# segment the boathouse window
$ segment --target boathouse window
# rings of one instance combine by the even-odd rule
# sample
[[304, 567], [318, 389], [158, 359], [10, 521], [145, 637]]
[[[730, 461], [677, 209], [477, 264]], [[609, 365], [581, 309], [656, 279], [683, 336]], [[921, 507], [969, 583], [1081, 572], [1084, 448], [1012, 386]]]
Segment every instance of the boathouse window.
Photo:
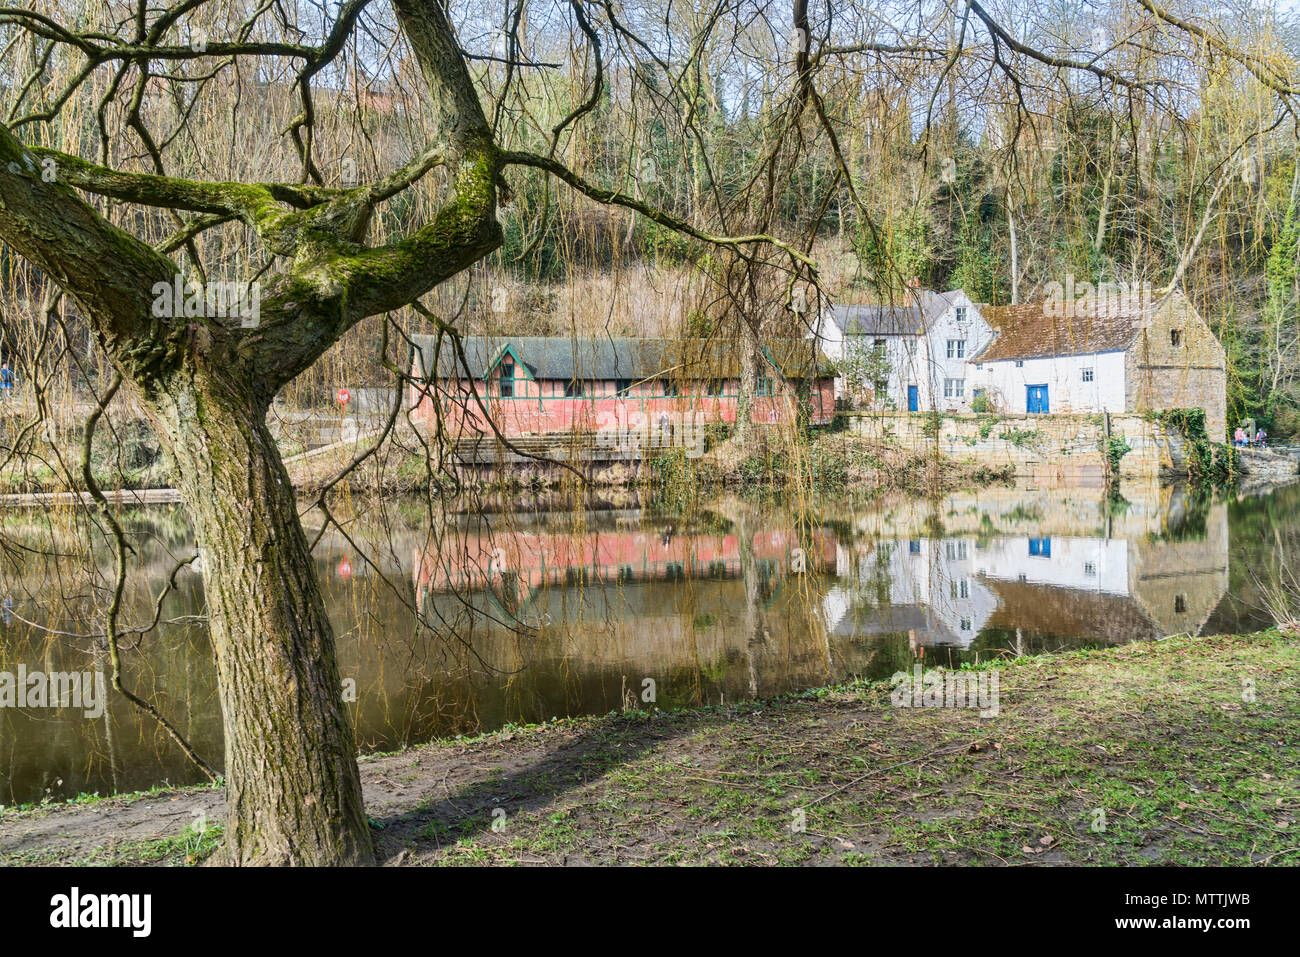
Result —
[[515, 369], [514, 362], [510, 360], [504, 360], [501, 364], [501, 369], [499, 387], [499, 393], [501, 397], [512, 397], [516, 394], [514, 390], [515, 384]]
[[944, 379], [944, 398], [963, 398], [965, 394], [965, 379]]
[[773, 395], [773, 382], [771, 378], [765, 376], [758, 379], [756, 390], [756, 395], [763, 396], [769, 396]]
[[706, 394], [710, 396], [722, 396], [724, 393], [725, 380], [721, 379], [710, 379], [706, 388]]
[[571, 398], [578, 397], [582, 397], [584, 393], [584, 383], [580, 380], [573, 379], [565, 381], [565, 396]]
[[1177, 348], [1182, 346], [1182, 329], [1170, 329], [1170, 338], [1171, 346]]
[[1051, 557], [1051, 537], [1044, 538], [1031, 538], [1028, 542], [1028, 552], [1030, 556], [1049, 558]]
[[966, 319], [967, 310], [965, 306], [957, 306], [955, 309], [955, 318], [958, 323], [963, 323]]
[[1095, 577], [1097, 573], [1096, 564], [1093, 562], [1084, 562], [1084, 575], [1090, 577]]
[[1186, 613], [1187, 607], [1186, 596], [1180, 594], [1175, 596], [1174, 603], [1174, 609], [1176, 613]]
[[1023, 360], [1015, 360], [1015, 368], [1022, 368], [1024, 364]]
[[947, 358], [964, 358], [966, 343], [964, 339], [949, 339], [947, 342]]
[[1094, 369], [1090, 367], [1086, 367], [1081, 370], [1081, 377], [1083, 382], [1090, 383], [1094, 381]]
[[669, 397], [674, 397], [680, 394], [676, 383], [673, 379], [666, 378], [662, 380], [663, 395]]
[[616, 391], [619, 396], [626, 396], [631, 392], [632, 382], [628, 379], [618, 379], [616, 382]]

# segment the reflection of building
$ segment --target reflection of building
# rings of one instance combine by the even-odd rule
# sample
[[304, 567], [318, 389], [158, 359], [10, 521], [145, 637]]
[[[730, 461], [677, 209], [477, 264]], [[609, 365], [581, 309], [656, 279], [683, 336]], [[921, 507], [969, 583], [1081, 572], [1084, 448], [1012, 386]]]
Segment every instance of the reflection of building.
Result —
[[622, 704], [624, 691], [651, 677], [658, 683], [659, 703], [730, 700], [784, 691], [870, 671], [880, 655], [877, 642], [828, 639], [816, 614], [824, 579], [835, 568], [835, 532], [826, 526], [799, 531], [768, 524], [756, 532], [684, 530], [637, 516], [588, 513], [584, 530], [569, 532], [572, 516], [489, 533], [475, 530], [414, 551], [415, 590], [423, 625], [446, 639], [442, 644], [481, 673], [508, 675], [508, 697], [523, 696], [505, 720], [536, 719], [557, 713], [556, 700], [566, 712], [603, 712]]
[[670, 525], [644, 525], [627, 528], [600, 528], [571, 533], [540, 527], [504, 529], [496, 533], [475, 533], [443, 543], [443, 548], [416, 553], [413, 564], [417, 597], [422, 603], [426, 594], [481, 590], [508, 596], [512, 609], [517, 610], [549, 586], [579, 585], [620, 587], [636, 582], [737, 578], [741, 575], [742, 547], [750, 548], [758, 573], [768, 579], [834, 568], [836, 545], [832, 530], [817, 528], [802, 537], [791, 529], [767, 529], [753, 534], [746, 544], [734, 530], [724, 533], [678, 532]]
[[1226, 507], [1220, 504], [1210, 507], [1201, 527], [1199, 520], [1171, 535], [1141, 534], [1128, 539], [1071, 535], [1015, 535], [878, 542], [871, 553], [858, 557], [856, 574], [846, 553], [837, 562], [841, 582], [829, 589], [822, 605], [830, 631], [840, 635], [907, 633], [913, 645], [969, 645], [984, 628], [1016, 630], [1051, 637], [1113, 642], [1200, 631], [1228, 588], [1228, 536]]
[[877, 543], [872, 553], [859, 559], [858, 573], [855, 577], [847, 553], [841, 552], [837, 568], [841, 583], [829, 589], [823, 604], [829, 630], [838, 635], [884, 634], [906, 633], [914, 644], [970, 645], [998, 604], [988, 585], [976, 576], [974, 565], [977, 553], [974, 539], [911, 539]]

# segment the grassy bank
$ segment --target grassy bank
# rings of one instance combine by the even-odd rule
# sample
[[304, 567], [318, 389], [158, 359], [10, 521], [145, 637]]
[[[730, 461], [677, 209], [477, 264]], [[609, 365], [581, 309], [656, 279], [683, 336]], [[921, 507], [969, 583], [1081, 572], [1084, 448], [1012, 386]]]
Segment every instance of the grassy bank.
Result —
[[[845, 864], [1299, 864], [1300, 849], [1300, 641], [1274, 631], [1254, 635], [1188, 638], [1000, 663], [1000, 713], [986, 719], [967, 709], [891, 708], [887, 685], [852, 684], [759, 702], [671, 712], [638, 711], [517, 728], [362, 760], [366, 799], [381, 857], [387, 864], [654, 863]], [[4, 813], [0, 818], [0, 860], [9, 863], [193, 863], [212, 851], [218, 832], [192, 822], [221, 819], [221, 791], [201, 788]]]

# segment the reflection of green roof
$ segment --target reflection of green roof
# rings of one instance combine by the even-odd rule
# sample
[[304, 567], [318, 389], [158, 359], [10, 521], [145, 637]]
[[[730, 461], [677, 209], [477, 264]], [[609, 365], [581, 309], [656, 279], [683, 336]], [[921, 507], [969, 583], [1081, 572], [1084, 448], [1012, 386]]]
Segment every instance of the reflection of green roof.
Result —
[[[584, 379], [646, 379], [670, 373], [677, 379], [737, 378], [740, 374], [739, 351], [734, 343], [720, 340], [680, 339], [533, 337], [470, 337], [461, 339], [468, 369], [475, 379], [485, 379], [508, 349], [531, 378], [559, 380]], [[831, 376], [835, 370], [823, 354], [814, 352], [814, 340], [776, 339], [763, 342], [762, 349], [770, 361], [787, 377]], [[439, 377], [451, 378], [464, 375], [452, 341], [444, 336], [440, 347], [436, 336], [413, 336], [423, 376], [429, 378], [436, 357]]]

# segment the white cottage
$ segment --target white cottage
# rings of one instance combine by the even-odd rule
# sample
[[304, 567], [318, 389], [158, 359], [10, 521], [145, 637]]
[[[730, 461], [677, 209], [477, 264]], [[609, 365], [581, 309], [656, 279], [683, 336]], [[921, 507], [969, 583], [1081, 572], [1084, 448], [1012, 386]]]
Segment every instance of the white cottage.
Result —
[[836, 383], [836, 395], [871, 402], [875, 407], [915, 411], [969, 411], [972, 397], [968, 360], [987, 345], [993, 333], [977, 305], [961, 289], [942, 293], [919, 290], [909, 293], [908, 302], [898, 305], [837, 305], [823, 315], [814, 334], [824, 353], [840, 365], [841, 376]]
[[985, 395], [992, 409], [1009, 413], [1127, 412], [1196, 407], [1205, 409], [1207, 430], [1214, 441], [1223, 439], [1226, 429], [1226, 354], [1211, 330], [1181, 291], [1158, 297], [1143, 294], [1044, 302], [986, 309], [985, 315], [997, 333], [987, 347], [973, 356], [972, 389]]

